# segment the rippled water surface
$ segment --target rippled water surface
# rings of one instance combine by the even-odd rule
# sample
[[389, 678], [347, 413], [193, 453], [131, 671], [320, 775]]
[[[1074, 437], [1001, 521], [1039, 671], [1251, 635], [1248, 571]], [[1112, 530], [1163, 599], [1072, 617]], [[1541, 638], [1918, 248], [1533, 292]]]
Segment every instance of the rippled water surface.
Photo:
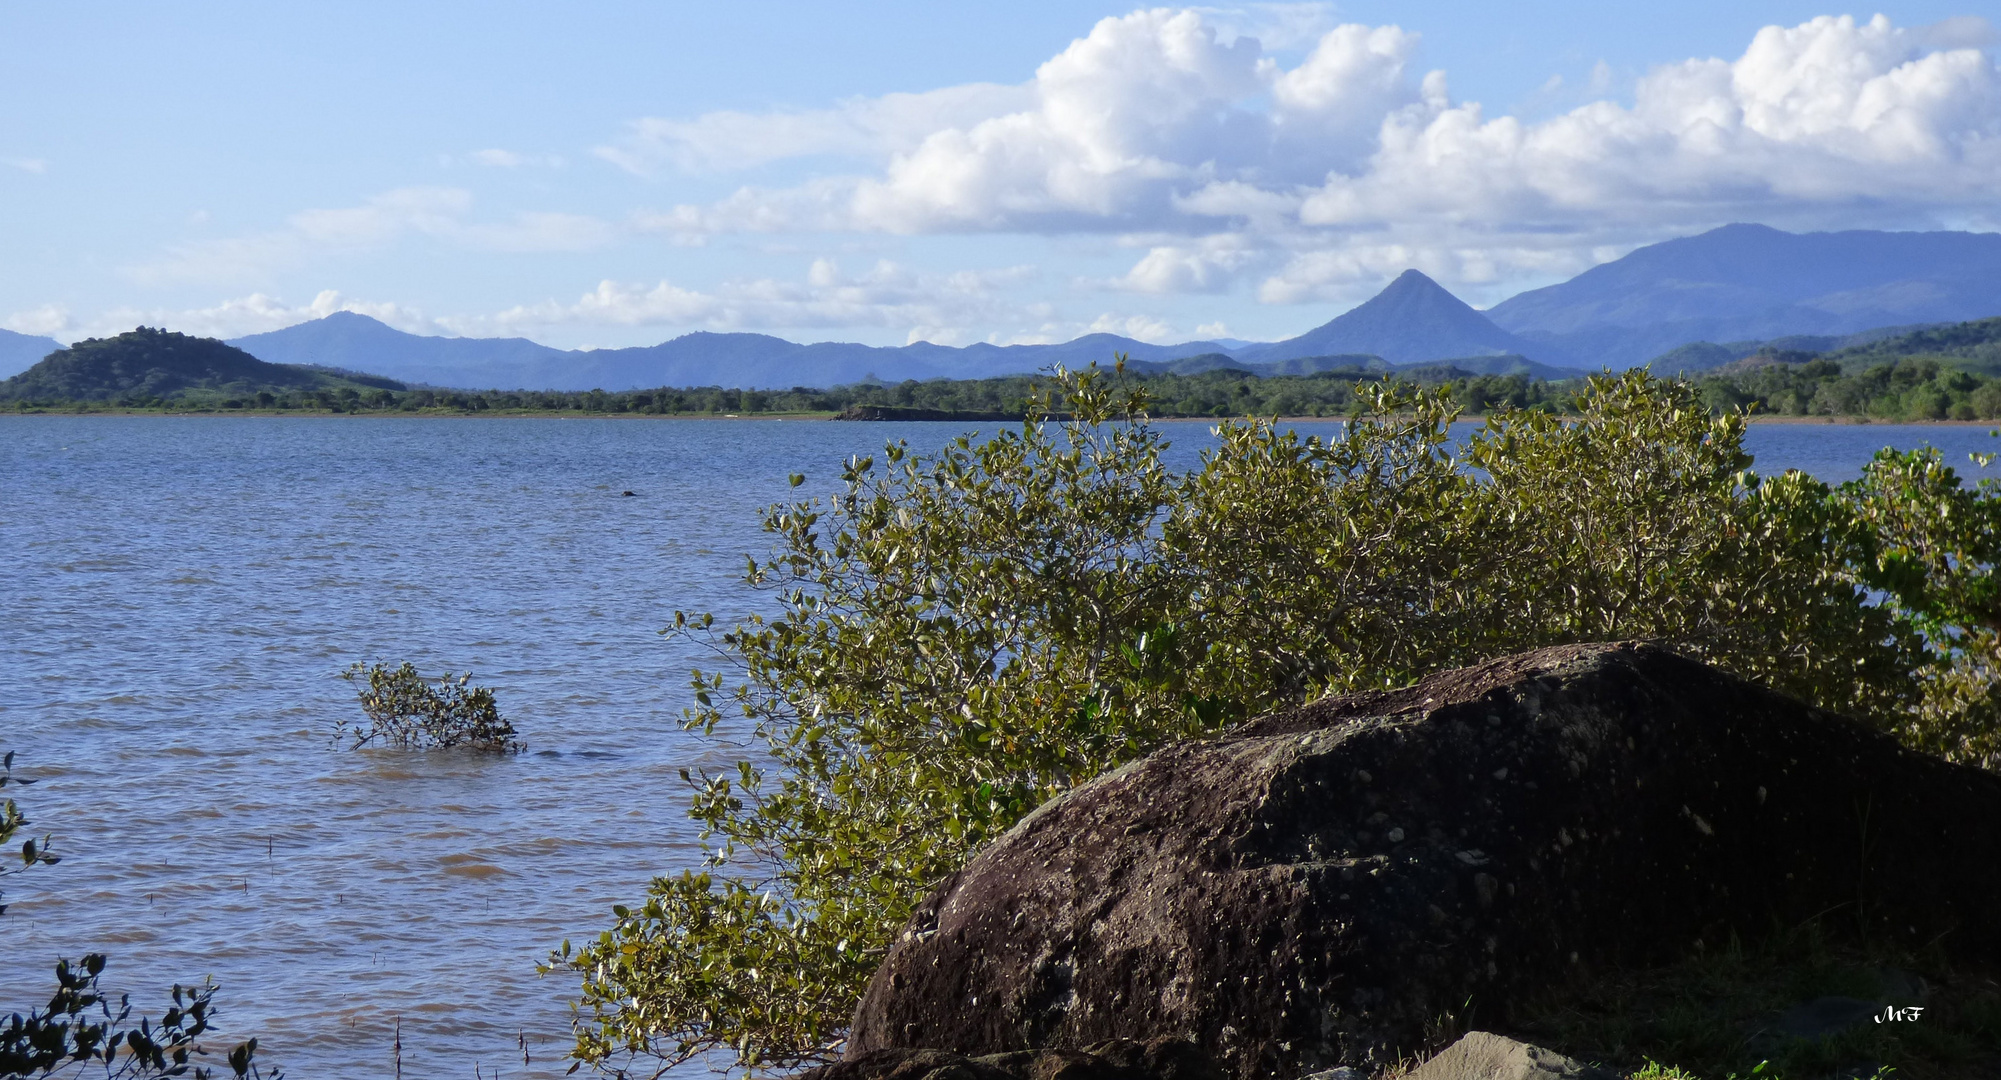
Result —
[[[690, 656], [657, 636], [676, 608], [736, 613], [755, 603], [735, 581], [745, 552], [766, 552], [756, 509], [788, 494], [787, 473], [807, 472], [810, 492], [831, 486], [840, 460], [898, 435], [926, 450], [959, 433], [952, 426], [733, 421], [0, 417], [0, 749], [17, 750], [17, 774], [42, 781], [20, 794], [37, 828], [56, 832], [63, 863], [5, 881], [11, 911], [0, 919], [0, 1013], [46, 1000], [53, 956], [109, 952], [108, 979], [153, 1012], [167, 985], [215, 976], [230, 1035], [259, 1034], [267, 1055], [296, 1078], [388, 1076], [399, 1021], [406, 1076], [560, 1077], [573, 983], [533, 972], [552, 945], [592, 934], [653, 875], [689, 864], [696, 850], [677, 770], [734, 756], [678, 730]], [[530, 746], [522, 756], [334, 750], [327, 737], [336, 718], [355, 714], [352, 688], [335, 676], [352, 661], [399, 660], [478, 673]], [[1956, 462], [1997, 442], [1985, 428], [1775, 425], [1752, 429], [1760, 472], [1796, 465], [1833, 481], [1853, 476], [1875, 447], [1935, 442]], [[1202, 424], [1175, 424], [1179, 462], [1210, 441]]]

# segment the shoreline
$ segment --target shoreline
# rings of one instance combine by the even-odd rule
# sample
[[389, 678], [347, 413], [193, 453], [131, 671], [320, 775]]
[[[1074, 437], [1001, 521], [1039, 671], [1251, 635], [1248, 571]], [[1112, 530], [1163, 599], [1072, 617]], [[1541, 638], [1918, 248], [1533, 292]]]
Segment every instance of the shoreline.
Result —
[[495, 419], [539, 419], [562, 420], [607, 419], [628, 420], [832, 420], [836, 414], [832, 412], [800, 412], [745, 414], [596, 412], [590, 413], [552, 410], [416, 411], [386, 410], [359, 412], [324, 410], [232, 409], [159, 409], [111, 407], [79, 410], [46, 408], [23, 410], [0, 409], [0, 416], [117, 417], [213, 418], [224, 417], [462, 420]]
[[[13, 411], [0, 406], [0, 416], [216, 418], [226, 417], [448, 420], [512, 419], [674, 421], [835, 421], [840, 414], [830, 411], [735, 414], [692, 413], [578, 412], [563, 410], [485, 410], [474, 412], [451, 410], [390, 410], [355, 412], [324, 410], [233, 409], [173, 409], [118, 407], [75, 409], [39, 408]], [[1752, 425], [1987, 427], [2001, 428], [2001, 420], [1919, 419], [1895, 419], [1861, 416], [1809, 416], [1755, 413], [1746, 419]], [[913, 420], [896, 419], [841, 421], [849, 423], [1019, 424], [1021, 419]], [[1231, 420], [1264, 419], [1250, 416], [1151, 416], [1151, 422], [1215, 424]], [[1288, 424], [1345, 422], [1346, 416], [1276, 416], [1275, 421]], [[1489, 414], [1467, 414], [1454, 423], [1476, 423]]]

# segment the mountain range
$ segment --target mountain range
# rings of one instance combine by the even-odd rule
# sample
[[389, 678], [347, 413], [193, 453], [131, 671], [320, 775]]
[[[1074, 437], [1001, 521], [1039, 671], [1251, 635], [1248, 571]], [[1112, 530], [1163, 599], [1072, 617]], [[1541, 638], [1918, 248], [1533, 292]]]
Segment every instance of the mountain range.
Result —
[[[1776, 339], [1851, 341], [1862, 335], [2001, 315], [2001, 233], [1851, 231], [1797, 234], [1742, 223], [1644, 247], [1562, 283], [1522, 293], [1481, 313], [1416, 270], [1407, 270], [1371, 300], [1303, 334], [1274, 343], [1216, 339], [1161, 346], [1109, 334], [1092, 334], [1061, 344], [956, 347], [920, 342], [896, 348], [832, 342], [801, 344], [764, 334], [696, 332], [640, 349], [560, 350], [521, 338], [450, 338], [407, 334], [364, 315], [346, 312], [229, 342], [266, 362], [368, 372], [409, 383], [477, 389], [630, 389], [663, 386], [824, 387], [861, 381], [985, 377], [1108, 362], [1120, 352], [1141, 369], [1191, 371], [1231, 368], [1265, 375], [1354, 368], [1383, 371], [1446, 363], [1465, 372], [1559, 378], [1601, 368], [1623, 369], [1661, 358], [1663, 371], [1689, 371], [1730, 361]], [[23, 369], [58, 343], [0, 331], [0, 376]]]
[[1124, 354], [1138, 368], [1186, 373], [1225, 367], [1262, 374], [1296, 374], [1344, 368], [1385, 371], [1445, 361], [1470, 372], [1561, 377], [1577, 372], [1538, 359], [1562, 354], [1507, 332], [1416, 270], [1409, 270], [1368, 302], [1299, 337], [1268, 343], [1198, 341], [1165, 347], [1111, 334], [1091, 334], [1062, 344], [954, 347], [922, 342], [896, 348], [846, 343], [799, 344], [763, 334], [695, 332], [652, 347], [565, 352], [524, 339], [439, 338], [403, 333], [365, 315], [343, 312], [273, 332], [235, 339], [229, 343], [270, 362], [369, 371], [407, 382], [453, 387], [621, 390], [657, 386], [727, 385], [754, 388], [824, 387], [866, 380], [965, 379], [1041, 371], [1058, 364], [1076, 368]]
[[1760, 225], [1736, 224], [1638, 249], [1620, 259], [1593, 268], [1564, 283], [1519, 294], [1484, 313], [1498, 326], [1594, 368], [1634, 366], [1689, 343], [1771, 339], [1796, 335], [1842, 336], [1876, 328], [1969, 321], [2001, 314], [2001, 233], [1855, 231], [1794, 234]]
[[1078, 368], [1123, 351], [1136, 360], [1161, 361], [1226, 350], [1226, 346], [1208, 341], [1167, 348], [1103, 333], [1056, 345], [999, 346], [982, 344], [959, 348], [922, 342], [897, 348], [828, 342], [803, 345], [764, 334], [696, 332], [650, 347], [577, 351], [558, 350], [523, 339], [429, 338], [398, 331], [364, 315], [343, 312], [277, 331], [231, 340], [232, 344], [271, 362], [316, 365], [381, 373], [409, 382], [439, 386], [510, 389], [630, 389], [638, 387], [728, 385], [746, 388], [825, 387], [873, 378], [893, 382], [905, 379], [972, 378], [1036, 371], [1058, 363]]

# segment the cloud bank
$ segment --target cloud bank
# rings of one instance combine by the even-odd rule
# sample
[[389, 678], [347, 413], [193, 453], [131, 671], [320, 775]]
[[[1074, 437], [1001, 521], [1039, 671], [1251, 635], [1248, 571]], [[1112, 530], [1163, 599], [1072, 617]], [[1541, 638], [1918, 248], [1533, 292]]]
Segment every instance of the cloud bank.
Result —
[[974, 326], [1047, 319], [1046, 309], [1005, 301], [1001, 295], [1007, 287], [1036, 275], [1031, 267], [935, 274], [918, 273], [884, 259], [862, 273], [846, 273], [834, 259], [813, 260], [802, 280], [763, 278], [729, 281], [712, 290], [695, 290], [665, 280], [651, 285], [607, 280], [572, 302], [549, 302], [512, 308], [487, 318], [452, 321], [453, 328], [467, 334], [516, 333], [563, 325], [695, 327], [717, 331], [765, 330], [800, 327], [909, 329], [909, 339], [957, 343], [973, 340]]
[[[694, 328], [715, 331], [798, 331], [804, 328], [888, 329], [905, 333], [905, 340], [960, 345], [983, 340], [1004, 344], [1058, 342], [1101, 329], [1159, 343], [1177, 338], [1173, 327], [1156, 320], [1103, 312], [1094, 319], [1061, 319], [1048, 304], [1010, 299], [1008, 289], [1038, 275], [1032, 266], [929, 275], [883, 259], [861, 272], [846, 272], [835, 259], [819, 258], [797, 279], [766, 277], [730, 280], [710, 289], [689, 288], [666, 280], [651, 283], [605, 280], [572, 301], [552, 300], [487, 314], [431, 316], [403, 304], [366, 301], [326, 289], [302, 305], [260, 291], [205, 307], [185, 309], [122, 307], [80, 319], [60, 305], [46, 305], [0, 317], [0, 327], [70, 341], [117, 334], [138, 325], [166, 326], [203, 337], [232, 338], [278, 329], [343, 311], [365, 314], [406, 332], [426, 335], [482, 337], [533, 335], [555, 328], [657, 327], [674, 334]], [[985, 329], [997, 325], [1024, 328], [1002, 336]]]
[[0, 318], [0, 325], [20, 333], [48, 336], [69, 344], [85, 338], [111, 336], [142, 325], [170, 327], [180, 332], [206, 337], [231, 338], [278, 329], [345, 311], [368, 315], [407, 332], [425, 334], [451, 334], [450, 327], [398, 303], [356, 300], [333, 290], [320, 291], [309, 303], [295, 305], [261, 292], [226, 300], [211, 306], [191, 309], [120, 307], [81, 320], [62, 305], [46, 305]]
[[[541, 210], [481, 213], [467, 187], [400, 186], [349, 205], [303, 210], [267, 232], [182, 245], [125, 272], [144, 285], [229, 282], [263, 291], [185, 313], [121, 310], [78, 324], [58, 305], [17, 312], [7, 325], [58, 334], [118, 329], [149, 320], [239, 335], [338, 310], [362, 310], [416, 332], [584, 335], [593, 327], [815, 332], [857, 327], [941, 342], [1055, 340], [1097, 328], [1161, 341], [1177, 332], [1157, 317], [1162, 296], [1252, 297], [1267, 304], [1352, 304], [1412, 266], [1477, 301], [1571, 275], [1644, 244], [1746, 219], [1788, 228], [2001, 228], [2001, 90], [1991, 26], [1974, 17], [1915, 27], [1835, 15], [1758, 31], [1737, 56], [1664, 63], [1622, 89], [1602, 62], [1578, 98], [1553, 78], [1542, 93], [1584, 103], [1540, 121], [1499, 114], [1452, 96], [1446, 73], [1418, 65], [1419, 34], [1398, 26], [1330, 25], [1323, 5], [1276, 5], [1242, 13], [1199, 8], [1146, 10], [1102, 20], [1018, 84], [972, 83], [837, 102], [827, 108], [646, 118], [626, 125], [591, 153], [658, 190], [683, 177], [790, 176], [783, 184], [742, 183], [723, 198], [593, 215]], [[1059, 238], [1046, 248], [1110, 259], [1090, 278], [1018, 268], [923, 272], [890, 260], [853, 273], [824, 258], [796, 275], [712, 279], [679, 267], [676, 280], [577, 282], [570, 297], [431, 318], [392, 304], [361, 305], [328, 291], [304, 306], [273, 299], [279, 277], [409, 242], [480, 253], [588, 253], [652, 237], [692, 246], [723, 238], [814, 253], [923, 235]], [[490, 175], [534, 169], [567, 182], [585, 172], [559, 157], [490, 147], [450, 158]], [[0, 158], [0, 164], [39, 171], [42, 161]], [[1218, 313], [1189, 309], [1190, 324]]]
[[1102, 21], [1017, 88], [970, 86], [851, 102], [818, 114], [713, 114], [687, 121], [643, 121], [608, 157], [636, 170], [730, 168], [828, 152], [875, 160], [869, 168], [785, 188], [743, 188], [723, 200], [644, 215], [640, 226], [687, 240], [715, 234], [805, 232], [1104, 234], [1147, 251], [1111, 286], [1145, 292], [1218, 292], [1256, 274], [1259, 297], [1273, 303], [1352, 298], [1352, 288], [1413, 265], [1458, 283], [1576, 272], [1609, 251], [1737, 219], [1802, 225], [2001, 227], [1992, 192], [2001, 181], [2001, 90], [1985, 21], [1968, 18], [1916, 29], [1834, 15], [1760, 31], [1737, 59], [1693, 59], [1656, 68], [1636, 84], [1630, 105], [1604, 98], [1534, 124], [1451, 99], [1445, 73], [1412, 68], [1418, 35], [1395, 26], [1336, 25], [1289, 68], [1267, 54], [1257, 37], [1223, 32], [1211, 14], [1192, 9], [1143, 11]]

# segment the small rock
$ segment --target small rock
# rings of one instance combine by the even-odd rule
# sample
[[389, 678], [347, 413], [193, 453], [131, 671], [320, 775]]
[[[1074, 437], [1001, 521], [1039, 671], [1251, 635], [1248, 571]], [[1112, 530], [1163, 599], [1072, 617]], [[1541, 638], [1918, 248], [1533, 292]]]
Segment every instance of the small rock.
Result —
[[1548, 1050], [1491, 1033], [1472, 1031], [1408, 1074], [1403, 1080], [1614, 1080], [1613, 1074]]

